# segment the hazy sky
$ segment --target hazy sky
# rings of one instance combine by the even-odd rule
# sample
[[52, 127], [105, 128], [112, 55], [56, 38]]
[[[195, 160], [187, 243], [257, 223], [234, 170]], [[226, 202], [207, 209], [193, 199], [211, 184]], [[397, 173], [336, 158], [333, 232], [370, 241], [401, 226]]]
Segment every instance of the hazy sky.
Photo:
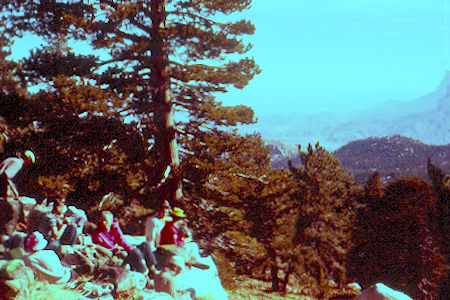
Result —
[[[255, 46], [250, 52], [263, 71], [244, 90], [232, 90], [224, 95], [218, 95], [218, 99], [226, 105], [245, 104], [254, 108], [257, 116], [269, 112], [297, 111], [312, 112], [325, 110], [340, 111], [368, 107], [391, 100], [412, 100], [433, 91], [443, 78], [446, 71], [450, 69], [450, 37], [449, 20], [450, 0], [282, 0], [278, 1], [254, 0], [251, 10], [242, 15], [256, 24], [256, 34], [245, 38]], [[13, 53], [18, 56], [28, 55], [28, 50], [19, 42]], [[33, 38], [28, 37], [25, 43], [29, 45], [34, 43]]]
[[256, 35], [247, 39], [254, 45], [251, 54], [262, 69], [262, 73], [257, 77], [242, 91], [234, 91], [218, 98], [226, 105], [243, 103], [252, 106], [258, 114], [281, 111], [301, 111], [344, 110], [367, 107], [391, 100], [412, 100], [433, 91], [444, 77], [446, 70], [450, 70], [449, 51], [450, 32], [449, 12], [450, 0], [289, 0], [275, 1], [255, 0], [251, 9], [246, 15], [256, 25]]

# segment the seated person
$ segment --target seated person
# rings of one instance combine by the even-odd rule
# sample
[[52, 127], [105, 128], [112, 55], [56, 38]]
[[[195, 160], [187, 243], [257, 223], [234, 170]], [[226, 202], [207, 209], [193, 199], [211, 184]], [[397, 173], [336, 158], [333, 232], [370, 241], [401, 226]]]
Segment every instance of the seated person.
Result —
[[62, 239], [61, 244], [72, 244], [76, 239], [76, 231], [77, 233], [76, 223], [73, 217], [66, 215], [67, 208], [64, 199], [55, 199], [54, 203], [48, 205], [45, 199], [43, 203], [35, 205], [28, 215], [27, 222], [27, 232], [30, 234], [35, 231], [41, 232], [47, 240], [57, 239], [58, 240]]
[[[93, 242], [116, 253], [116, 252], [120, 251], [120, 247], [124, 249], [128, 254], [124, 261], [124, 265], [129, 264], [132, 271], [144, 273], [148, 271], [154, 275], [155, 271], [156, 260], [154, 255], [150, 248], [149, 243], [145, 242], [138, 246], [137, 248], [126, 242], [122, 230], [120, 229], [118, 220], [114, 217], [112, 213], [108, 211], [103, 211], [100, 217], [100, 221], [96, 229], [91, 234]], [[144, 263], [145, 259], [146, 266]]]
[[166, 245], [172, 245], [176, 247], [175, 249], [169, 249], [169, 254], [165, 254], [167, 260], [172, 255], [177, 255], [185, 258], [187, 264], [193, 266], [204, 269], [210, 268], [207, 264], [202, 263], [202, 258], [200, 255], [198, 245], [192, 241], [191, 233], [187, 229], [185, 225], [183, 227], [184, 220], [186, 216], [181, 208], [175, 207], [171, 213], [172, 220], [167, 222], [161, 232], [160, 245], [164, 247]]
[[77, 239], [77, 228], [72, 217], [65, 216], [65, 212], [68, 210], [64, 202], [58, 199], [53, 203], [53, 208], [49, 213], [45, 213], [40, 215], [40, 219], [38, 225], [38, 231], [43, 234], [45, 239], [49, 242], [46, 249], [51, 249], [59, 254], [59, 250], [61, 245], [70, 245], [74, 244]]
[[186, 216], [181, 208], [175, 207], [171, 213], [172, 220], [165, 223], [165, 225], [161, 231], [160, 241], [160, 245], [174, 245], [181, 248], [185, 243], [184, 238], [188, 237], [185, 233], [180, 230], [180, 225], [182, 224], [183, 220]]
[[168, 294], [176, 299], [196, 299], [195, 289], [190, 288], [186, 288], [181, 279], [182, 278], [182, 274], [185, 270], [185, 263], [183, 258], [178, 256], [173, 256], [168, 259], [166, 266], [162, 272], [156, 276], [154, 281], [155, 287], [155, 292], [164, 292]]
[[62, 265], [60, 260], [56, 253], [52, 250], [43, 250], [47, 245], [47, 241], [40, 232], [33, 232], [28, 238], [25, 243], [26, 249], [32, 253], [22, 258], [27, 266], [31, 267], [35, 274], [37, 279], [46, 280], [51, 283], [65, 283], [69, 281], [71, 277], [71, 273], [70, 268], [67, 268]]
[[164, 227], [167, 221], [172, 220], [168, 215], [170, 208], [168, 201], [165, 201], [162, 207], [157, 210], [156, 214], [147, 219], [145, 225], [145, 232], [146, 240], [150, 243], [150, 247], [153, 252], [159, 247], [160, 243], [161, 231]]

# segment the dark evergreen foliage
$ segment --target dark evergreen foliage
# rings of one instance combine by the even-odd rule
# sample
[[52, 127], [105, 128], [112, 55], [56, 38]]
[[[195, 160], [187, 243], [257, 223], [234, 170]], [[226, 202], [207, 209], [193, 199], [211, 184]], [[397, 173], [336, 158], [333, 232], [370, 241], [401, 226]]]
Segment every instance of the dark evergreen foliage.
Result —
[[425, 182], [416, 178], [400, 178], [389, 184], [382, 191], [379, 174], [375, 174], [367, 183], [364, 201], [366, 206], [359, 210], [354, 230], [355, 245], [349, 253], [348, 262], [349, 276], [361, 284], [363, 288], [379, 282], [410, 295], [413, 299], [435, 299], [437, 294], [437, 287], [445, 272], [445, 265], [442, 257], [430, 233], [428, 225], [428, 215], [433, 209], [434, 198], [432, 192], [431, 186]]
[[314, 149], [310, 144], [306, 152], [299, 152], [303, 167], [297, 168], [291, 167], [297, 186], [297, 192], [292, 196], [298, 202], [297, 213], [296, 233], [293, 240], [297, 257], [298, 266], [296, 272], [302, 278], [309, 277], [310, 282], [301, 282], [312, 287], [312, 295], [321, 298], [327, 298], [332, 280], [341, 286], [346, 282], [345, 266], [346, 262], [346, 255], [352, 245], [351, 230], [355, 211], [358, 206], [358, 202], [360, 191], [352, 176], [345, 173], [338, 159], [317, 144]]
[[[150, 152], [146, 154], [156, 165], [146, 165], [145, 159], [141, 162], [147, 184], [151, 186], [160, 181], [168, 164], [178, 174], [179, 158], [176, 138], [207, 130], [210, 122], [234, 127], [238, 122], [245, 123], [253, 122], [253, 111], [246, 107], [226, 108], [214, 100], [214, 92], [225, 92], [229, 85], [242, 89], [260, 71], [252, 58], [244, 58], [235, 62], [229, 59], [230, 54], [243, 55], [251, 48], [238, 37], [254, 33], [254, 27], [249, 21], [221, 22], [216, 19], [216, 13], [230, 14], [249, 8], [251, 1], [246, 0], [222, 1], [107, 1], [99, 0], [86, 2], [36, 1], [21, 1], [17, 3], [3, 3], [2, 8], [5, 21], [5, 32], [14, 36], [29, 31], [48, 38], [72, 38], [89, 42], [94, 49], [103, 51], [102, 57], [76, 55], [70, 51], [58, 51], [51, 47], [36, 50], [25, 62], [23, 76], [37, 80], [51, 80], [60, 75], [81, 77], [82, 84], [91, 84], [104, 93], [108, 91], [119, 97], [121, 112], [131, 114], [138, 120], [139, 133]], [[159, 190], [172, 201], [180, 201], [180, 176], [172, 175], [165, 188]], [[190, 120], [177, 129], [173, 118], [176, 110], [182, 110]]]
[[428, 167], [428, 174], [432, 182], [433, 190], [436, 198], [433, 209], [430, 215], [431, 232], [434, 238], [441, 247], [441, 252], [445, 257], [447, 266], [446, 277], [439, 283], [438, 299], [446, 299], [450, 293], [450, 215], [449, 211], [450, 203], [450, 176], [446, 174], [443, 170], [435, 167], [429, 158], [427, 163]]

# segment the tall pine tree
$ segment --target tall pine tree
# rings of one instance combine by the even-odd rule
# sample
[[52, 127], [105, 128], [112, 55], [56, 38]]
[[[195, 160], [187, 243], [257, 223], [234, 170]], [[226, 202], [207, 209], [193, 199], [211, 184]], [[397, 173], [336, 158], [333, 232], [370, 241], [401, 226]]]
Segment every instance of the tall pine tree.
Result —
[[[86, 38], [95, 49], [106, 50], [110, 56], [93, 64], [99, 71], [88, 78], [96, 81], [98, 86], [120, 95], [124, 101], [124, 109], [132, 112], [139, 122], [139, 130], [158, 160], [156, 168], [145, 168], [148, 177], [155, 181], [160, 181], [167, 166], [171, 166], [173, 171], [164, 192], [173, 202], [181, 198], [177, 135], [195, 136], [200, 131], [208, 130], [208, 124], [234, 125], [238, 122], [248, 123], [253, 121], [253, 113], [248, 107], [228, 108], [222, 107], [214, 98], [215, 92], [225, 92], [228, 86], [242, 88], [260, 71], [252, 58], [244, 58], [234, 62], [230, 59], [245, 54], [251, 47], [243, 42], [239, 36], [254, 33], [254, 26], [246, 20], [225, 22], [227, 15], [249, 8], [252, 1], [245, 0], [221, 1], [199, 1], [193, 0], [177, 1], [163, 0], [141, 1], [97, 0], [87, 1], [25, 1], [7, 3], [1, 5], [8, 16], [8, 32], [14, 33], [29, 30], [44, 36], [60, 33], [77, 39]], [[188, 121], [177, 128], [173, 118], [176, 109], [184, 112]]]
[[309, 144], [307, 151], [303, 152], [299, 150], [302, 166], [297, 168], [291, 167], [297, 186], [297, 192], [293, 194], [293, 198], [298, 202], [297, 212], [296, 233], [293, 241], [296, 246], [296, 259], [293, 263], [298, 265], [295, 271], [305, 285], [309, 286], [313, 295], [320, 298], [328, 298], [332, 280], [342, 287], [346, 280], [345, 266], [347, 253], [352, 245], [351, 228], [360, 195], [360, 191], [351, 174], [346, 173], [337, 158], [317, 144], [314, 148]]

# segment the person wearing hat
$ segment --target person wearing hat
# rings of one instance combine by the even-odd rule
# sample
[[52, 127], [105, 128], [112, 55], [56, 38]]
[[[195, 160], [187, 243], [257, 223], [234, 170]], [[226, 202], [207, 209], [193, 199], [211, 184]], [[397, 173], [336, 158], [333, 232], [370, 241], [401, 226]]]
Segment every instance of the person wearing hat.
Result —
[[32, 253], [22, 258], [27, 266], [29, 266], [33, 271], [38, 279], [45, 280], [51, 283], [67, 283], [71, 277], [71, 269], [63, 266], [57, 254], [52, 250], [44, 250], [48, 243], [47, 241], [41, 233], [36, 231], [29, 235], [25, 243], [26, 249]]
[[205, 260], [200, 255], [199, 245], [190, 239], [191, 235], [180, 228], [185, 219], [186, 216], [184, 212], [181, 208], [175, 207], [171, 213], [172, 221], [167, 222], [161, 233], [160, 246], [171, 245], [176, 247], [174, 249], [170, 248], [169, 249], [170, 254], [165, 253], [166, 259], [172, 255], [180, 256], [184, 258], [187, 265], [203, 269], [209, 269], [209, 264], [202, 262]]
[[25, 158], [24, 159], [17, 157], [9, 157], [2, 161], [0, 165], [0, 194], [3, 198], [0, 202], [0, 234], [6, 234], [10, 236], [13, 234], [17, 226], [19, 218], [23, 218], [23, 211], [21, 203], [18, 201], [19, 197], [19, 194], [15, 185], [12, 180], [21, 169], [25, 166], [27, 166], [35, 162], [35, 155], [28, 149], [24, 154]]
[[161, 230], [160, 245], [174, 245], [179, 248], [185, 244], [184, 238], [187, 236], [178, 229], [186, 216], [184, 212], [181, 208], [175, 207], [170, 213], [172, 220], [165, 223], [165, 227]]

